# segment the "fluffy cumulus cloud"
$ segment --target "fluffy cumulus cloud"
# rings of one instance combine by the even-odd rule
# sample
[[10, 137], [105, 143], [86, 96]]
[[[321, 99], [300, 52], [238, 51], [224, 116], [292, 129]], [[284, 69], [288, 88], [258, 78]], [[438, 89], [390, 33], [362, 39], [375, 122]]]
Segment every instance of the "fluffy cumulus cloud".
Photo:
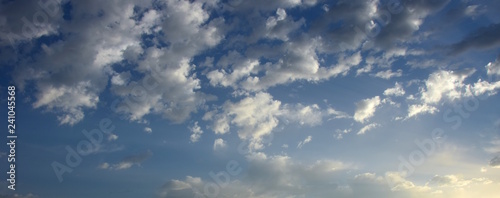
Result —
[[145, 127], [144, 130], [145, 133], [149, 133], [148, 134], [153, 132], [152, 128], [148, 127]]
[[[211, 71], [206, 75], [212, 85], [231, 87], [248, 91], [261, 91], [279, 85], [301, 80], [316, 82], [340, 75], [345, 75], [352, 67], [356, 66], [361, 62], [362, 58], [359, 52], [348, 54], [343, 54], [338, 57], [336, 64], [328, 65], [321, 65], [317, 51], [322, 42], [316, 38], [310, 38], [306, 36], [301, 36], [293, 42], [288, 42], [275, 46], [262, 45], [256, 46], [252, 46], [247, 49], [247, 56], [244, 56], [237, 52], [231, 51], [221, 59], [217, 65], [222, 68]], [[258, 61], [263, 59], [268, 61]]]
[[215, 132], [223, 134], [228, 132], [229, 128], [229, 122], [238, 127], [238, 136], [242, 139], [251, 141], [252, 147], [257, 149], [262, 147], [261, 141], [263, 137], [270, 134], [273, 129], [277, 126], [279, 121], [277, 117], [280, 113], [281, 102], [273, 99], [270, 94], [261, 92], [252, 97], [252, 96], [243, 99], [236, 103], [226, 102], [223, 107], [223, 112], [216, 117], [212, 127]]
[[431, 104], [435, 104], [439, 102], [444, 98], [447, 99], [452, 100], [460, 98], [462, 93], [462, 89], [464, 86], [464, 81], [471, 73], [458, 73], [451, 71], [438, 71], [433, 73], [429, 77], [425, 82], [425, 89], [421, 93], [421, 99], [424, 103]]
[[[56, 3], [49, 7], [54, 10], [55, 15], [47, 17], [47, 23], [39, 23], [31, 20], [44, 18], [40, 14], [47, 14], [43, 7], [39, 7], [32, 12], [26, 12], [29, 22], [34, 22], [37, 34], [25, 35], [28, 40], [38, 38], [42, 36], [51, 35], [55, 37], [54, 42], [42, 45], [43, 50], [32, 56], [33, 61], [28, 61], [24, 59], [18, 59], [18, 65], [14, 71], [14, 80], [22, 89], [28, 85], [33, 85], [36, 91], [34, 104], [34, 108], [42, 108], [59, 113], [59, 123], [72, 125], [84, 119], [84, 109], [95, 108], [99, 100], [99, 94], [106, 86], [109, 74], [112, 73], [111, 64], [116, 63], [123, 60], [123, 52], [127, 49], [140, 46], [140, 35], [151, 28], [149, 24], [134, 20], [134, 5], [148, 7], [147, 3], [139, 4], [130, 1], [124, 2], [110, 1], [100, 5], [81, 3], [75, 2], [71, 22], [54, 25], [53, 22], [62, 22], [62, 12], [57, 1], [47, 1], [47, 3]], [[16, 4], [10, 3], [5, 9], [17, 10]], [[18, 49], [23, 41], [18, 39], [14, 46]], [[107, 15], [99, 16], [100, 10], [107, 10]], [[15, 29], [16, 27], [8, 26]]]
[[[114, 111], [122, 114], [131, 121], [146, 122], [145, 116], [152, 114], [159, 115], [175, 123], [181, 123], [217, 98], [204, 92], [201, 86], [228, 87], [243, 94], [254, 94], [281, 85], [298, 81], [319, 82], [338, 76], [345, 76], [362, 63], [367, 63], [363, 68], [357, 68], [357, 74], [368, 73], [372, 76], [388, 79], [402, 76], [403, 70], [390, 67], [397, 57], [423, 55], [422, 50], [413, 50], [399, 44], [415, 42], [411, 38], [426, 18], [449, 4], [449, 1], [414, 1], [396, 4], [378, 1], [341, 1], [335, 4], [324, 2], [318, 18], [297, 17], [290, 13], [291, 8], [309, 9], [318, 5], [318, 1], [278, 1], [271, 3], [262, 1], [246, 2], [237, 0], [228, 2], [210, 1], [189, 1], [169, 0], [157, 2], [127, 0], [98, 3], [71, 2], [71, 12], [64, 13], [61, 5], [68, 2], [50, 1], [45, 5], [31, 4], [24, 6], [17, 2], [11, 2], [3, 6], [0, 21], [4, 31], [0, 34], [4, 51], [11, 53], [10, 45], [17, 51], [27, 51], [25, 42], [51, 36], [53, 41], [30, 47], [43, 49], [38, 53], [30, 54], [30, 59], [11, 57], [8, 62], [18, 65], [13, 72], [14, 80], [22, 90], [26, 87], [35, 91], [32, 106], [56, 113], [60, 124], [74, 125], [84, 119], [86, 110], [97, 108], [104, 90], [109, 89], [118, 99], [109, 104]], [[443, 70], [430, 75], [421, 98], [425, 104], [419, 104], [423, 112], [431, 112], [432, 106], [444, 98], [457, 99], [467, 74], [448, 73]], [[492, 24], [472, 32], [461, 41], [451, 46], [455, 54], [472, 48], [489, 48], [496, 45], [494, 37], [498, 24]], [[479, 93], [494, 92], [500, 85], [482, 81], [472, 85]], [[462, 16], [475, 16], [480, 13], [478, 6], [464, 7]], [[204, 57], [204, 63], [197, 63], [196, 57], [216, 48], [220, 53], [216, 56]], [[360, 111], [355, 117], [355, 121], [363, 121], [372, 116], [369, 109], [364, 113]], [[497, 75], [497, 60], [487, 65], [487, 74]], [[402, 90], [397, 84], [394, 89], [388, 90], [383, 95], [401, 96]], [[228, 130], [230, 126], [224, 126], [224, 119], [218, 119], [220, 128], [215, 131], [221, 133]], [[301, 123], [319, 123], [317, 117], [311, 116], [310, 120], [300, 120]], [[236, 20], [228, 20], [219, 13], [232, 13]], [[302, 112], [314, 112], [317, 108], [312, 106]], [[362, 51], [369, 52], [363, 61]], [[47, 20], [40, 21], [42, 14], [47, 16]], [[210, 83], [203, 85], [202, 79], [207, 79]]]
[[190, 141], [194, 143], [195, 142], [199, 141], [199, 138], [200, 140], [202, 133], [203, 135], [203, 130], [201, 128], [198, 124], [198, 122], [195, 122], [193, 126], [189, 127], [189, 129], [191, 132], [192, 133], [190, 137]]
[[[158, 44], [144, 49], [142, 53], [135, 54], [134, 60], [138, 55], [143, 57], [137, 61], [137, 71], [143, 74], [144, 78], [111, 87], [115, 94], [123, 98], [123, 102], [116, 105], [116, 110], [127, 115], [130, 120], [142, 121], [144, 116], [151, 113], [160, 115], [176, 123], [182, 122], [189, 118], [191, 113], [196, 112], [198, 108], [215, 97], [204, 94], [200, 90], [200, 82], [193, 70], [197, 67], [190, 62], [194, 56], [205, 50], [218, 44], [223, 37], [222, 34], [224, 22], [220, 17], [209, 21], [209, 7], [203, 7], [203, 2], [167, 1], [162, 5], [166, 7], [162, 12], [167, 14], [155, 25], [155, 29], [164, 30], [176, 29], [162, 37], [157, 37], [159, 41], [169, 43], [168, 47]], [[155, 31], [150, 34], [155, 35]]]
[[389, 88], [384, 91], [383, 94], [387, 96], [403, 96], [405, 93], [405, 91], [400, 83], [396, 82], [394, 87], [393, 88]]
[[[14, 81], [22, 89], [33, 86], [35, 90], [33, 106], [57, 113], [60, 124], [76, 124], [84, 118], [85, 110], [95, 108], [100, 98], [100, 93], [105, 89], [110, 79], [112, 92], [124, 100], [111, 105], [116, 111], [127, 115], [129, 119], [141, 121], [142, 117], [150, 113], [159, 114], [175, 122], [182, 122], [210, 97], [198, 92], [199, 80], [191, 72], [195, 66], [190, 63], [190, 59], [204, 49], [215, 46], [222, 38], [221, 27], [224, 23], [222, 19], [213, 19], [209, 21], [209, 12], [202, 2], [170, 1], [159, 2], [161, 6], [145, 1], [108, 1], [101, 3], [71, 2], [72, 9], [68, 17], [72, 17], [69, 21], [63, 18], [62, 4], [67, 2], [47, 1], [48, 8], [34, 4], [27, 6], [21, 6], [17, 3], [9, 3], [1, 9], [15, 13], [21, 10], [25, 17], [21, 15], [14, 20], [6, 20], [6, 16], [15, 18], [15, 14], [2, 15], [3, 26], [10, 30], [9, 34], [0, 34], [10, 43], [1, 43], [7, 51], [11, 45], [17, 50], [21, 50], [25, 42], [45, 36], [52, 36], [54, 41], [41, 44], [42, 51], [31, 55], [30, 59], [18, 59], [13, 74]], [[131, 71], [117, 72], [120, 68], [136, 66], [135, 71], [141, 73], [142, 78], [131, 78]], [[144, 35], [157, 37], [151, 44], [144, 44]], [[176, 31], [166, 34], [160, 32], [168, 29], [176, 29]], [[13, 23], [18, 19], [23, 20], [18, 23]], [[169, 43], [168, 47], [159, 43]], [[48, 19], [42, 23], [40, 19]]]
[[[229, 172], [214, 177], [227, 178], [227, 182], [217, 183], [210, 174], [197, 177], [189, 173], [177, 173], [158, 190], [158, 197], [238, 197], [261, 198], [294, 197], [426, 197], [433, 198], [456, 197], [491, 197], [498, 191], [497, 170], [500, 166], [498, 138], [491, 138], [470, 151], [484, 157], [479, 168], [472, 165], [475, 161], [458, 165], [466, 168], [463, 174], [454, 169], [434, 173], [425, 163], [414, 177], [386, 169], [387, 159], [372, 167], [370, 159], [357, 156], [343, 146], [356, 147], [357, 141], [329, 145], [324, 151], [346, 151], [340, 156], [360, 160], [355, 163], [321, 157], [321, 152], [310, 155], [308, 148], [329, 141], [323, 137], [341, 139], [350, 132], [358, 135], [347, 138], [382, 140], [388, 144], [381, 149], [412, 145], [403, 142], [421, 134], [404, 129], [390, 142], [375, 132], [379, 129], [391, 134], [395, 123], [428, 126], [415, 117], [442, 112], [442, 106], [454, 106], [469, 99], [495, 97], [500, 88], [499, 25], [500, 3], [492, 1], [410, 0], [344, 0], [330, 1], [308, 0], [191, 0], [117, 0], [99, 1], [43, 0], [39, 1], [2, 1], [0, 8], [0, 69], [8, 75], [4, 81], [16, 85], [20, 96], [16, 102], [42, 113], [54, 114], [58, 124], [76, 126], [90, 116], [119, 116], [130, 124], [143, 124], [137, 129], [144, 138], [171, 137], [151, 132], [166, 125], [186, 132], [185, 146], [207, 149], [216, 157], [231, 157], [236, 141], [243, 141], [249, 149], [243, 165], [230, 160]], [[153, 156], [151, 151], [119, 158], [110, 155], [125, 148], [113, 143], [136, 141], [126, 133], [109, 133], [102, 137], [105, 142], [87, 153], [100, 154], [100, 159], [92, 165], [102, 170], [125, 170], [112, 173], [132, 172]], [[160, 144], [141, 144], [126, 148], [156, 150]], [[310, 162], [302, 162], [289, 157], [305, 153]], [[478, 129], [479, 138], [489, 138], [488, 130]], [[499, 120], [485, 111], [477, 114], [492, 120]], [[298, 129], [317, 132], [297, 136]], [[270, 155], [265, 152], [277, 148], [283, 153]], [[459, 140], [464, 135], [458, 131], [450, 141]], [[398, 113], [403, 114], [389, 120], [385, 118]], [[266, 141], [274, 137], [280, 137], [272, 144]], [[486, 109], [495, 112], [494, 106]]]
[[204, 120], [212, 120], [211, 129], [217, 134], [224, 134], [229, 132], [232, 125], [236, 128], [239, 138], [250, 142], [249, 147], [253, 149], [261, 149], [265, 146], [261, 143], [265, 136], [269, 136], [282, 120], [286, 123], [297, 123], [301, 125], [308, 125], [312, 126], [321, 123], [324, 117], [343, 118], [348, 117], [344, 112], [337, 111], [332, 108], [324, 109], [320, 109], [318, 105], [305, 105], [299, 104], [295, 105], [287, 104], [282, 104], [282, 102], [273, 98], [269, 93], [259, 92], [255, 94], [245, 97], [237, 102], [226, 101], [221, 109], [217, 109], [208, 112], [203, 116]]
[[445, 102], [449, 103], [458, 101], [462, 99], [486, 95], [488, 96], [496, 94], [498, 89], [500, 88], [500, 81], [492, 82], [479, 79], [475, 82], [469, 84], [465, 82], [476, 70], [453, 71], [439, 70], [430, 74], [427, 80], [424, 81], [425, 85], [420, 87], [420, 93], [419, 103], [409, 105], [408, 113], [408, 117], [413, 117], [421, 114], [430, 113], [434, 113], [438, 111], [437, 107], [441, 102]]
[[380, 96], [376, 96], [372, 98], [365, 99], [356, 103], [356, 110], [353, 117], [355, 121], [363, 123], [373, 116], [377, 108], [381, 103]]
[[227, 146], [225, 141], [223, 139], [219, 138], [215, 140], [213, 146], [213, 150], [217, 150], [225, 148]]

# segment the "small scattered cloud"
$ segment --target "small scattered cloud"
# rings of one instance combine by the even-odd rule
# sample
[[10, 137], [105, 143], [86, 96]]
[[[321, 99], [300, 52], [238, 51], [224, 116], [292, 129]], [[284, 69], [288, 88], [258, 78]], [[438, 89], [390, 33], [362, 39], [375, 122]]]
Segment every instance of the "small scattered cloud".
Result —
[[152, 133], [152, 129], [149, 127], [145, 127], [144, 130], [144, 132], [149, 133], [147, 134]]
[[108, 137], [108, 141], [114, 141], [118, 139], [118, 135], [114, 134], [110, 134]]
[[190, 137], [190, 141], [194, 143], [194, 142], [198, 142], [201, 137], [201, 134], [203, 134], [203, 130], [201, 128], [198, 124], [198, 122], [195, 122], [193, 126], [189, 127], [189, 129], [191, 132], [192, 133]]
[[128, 156], [124, 158], [119, 162], [114, 164], [110, 164], [106, 162], [101, 163], [97, 168], [101, 169], [114, 170], [123, 170], [128, 169], [135, 165], [140, 166], [142, 162], [143, 162], [152, 156], [152, 153], [149, 149], [147, 152], [139, 154], [133, 155]]
[[219, 150], [227, 147], [227, 145], [225, 141], [223, 139], [219, 138], [215, 140], [213, 146], [213, 150], [216, 151], [214, 150]]
[[98, 169], [106, 169], [110, 168], [110, 164], [106, 162], [102, 163], [98, 166]]
[[312, 136], [307, 136], [304, 140], [299, 142], [297, 146], [297, 148], [303, 148], [301, 147], [308, 143], [312, 141]]
[[493, 75], [500, 76], [500, 54], [494, 62], [489, 62], [486, 66], [488, 76], [489, 75]]
[[352, 130], [350, 127], [349, 129], [345, 129], [343, 130], [337, 129], [335, 132], [334, 137], [338, 140], [343, 139], [343, 135], [351, 132]]
[[372, 123], [367, 125], [366, 125], [360, 129], [357, 133], [357, 135], [363, 135], [368, 131], [376, 128], [380, 126], [381, 125], [376, 123]]
[[385, 96], [403, 96], [405, 93], [405, 91], [400, 83], [396, 82], [394, 87], [386, 89], [383, 93]]
[[394, 77], [401, 77], [402, 75], [402, 71], [403, 70], [399, 69], [395, 71], [389, 70], [381, 71], [376, 73], [376, 74], [373, 75], [376, 77], [377, 77], [385, 79], [390, 79]]

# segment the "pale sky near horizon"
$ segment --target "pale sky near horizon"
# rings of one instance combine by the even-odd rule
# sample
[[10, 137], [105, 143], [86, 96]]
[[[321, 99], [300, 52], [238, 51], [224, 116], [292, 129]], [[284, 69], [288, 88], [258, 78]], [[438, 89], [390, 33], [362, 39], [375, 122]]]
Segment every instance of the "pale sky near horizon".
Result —
[[[497, 198], [500, 185], [500, 17], [500, 2], [491, 0], [255, 0], [112, 0], [108, 1], [58, 0], [3, 0], [0, 4], [0, 39], [1, 105], [7, 105], [7, 86], [16, 86], [16, 191], [8, 190], [6, 178], [1, 180], [0, 198], [64, 198], [157, 197], [166, 198], [189, 197], [302, 198], [328, 197], [355, 198], [446, 198]], [[8, 171], [8, 148], [5, 144], [0, 151], [1, 170]], [[7, 110], [3, 107], [0, 112], [6, 118]]]

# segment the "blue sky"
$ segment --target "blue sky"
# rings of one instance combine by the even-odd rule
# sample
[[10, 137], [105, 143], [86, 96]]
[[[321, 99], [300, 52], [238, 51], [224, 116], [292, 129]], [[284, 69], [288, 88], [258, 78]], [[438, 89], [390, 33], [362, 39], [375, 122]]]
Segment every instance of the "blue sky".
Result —
[[[7, 104], [7, 86], [16, 85], [16, 119], [17, 131], [16, 192], [3, 187], [0, 197], [107, 197], [250, 197], [254, 198], [309, 197], [431, 197], [496, 197], [500, 184], [500, 111], [498, 91], [500, 87], [500, 2], [484, 0], [354, 0], [348, 1], [297, 0], [255, 1], [233, 0], [73, 1], [69, 0], [7, 1], [0, 3], [0, 38], [1, 102]], [[5, 146], [0, 153], [2, 170], [9, 171]]]

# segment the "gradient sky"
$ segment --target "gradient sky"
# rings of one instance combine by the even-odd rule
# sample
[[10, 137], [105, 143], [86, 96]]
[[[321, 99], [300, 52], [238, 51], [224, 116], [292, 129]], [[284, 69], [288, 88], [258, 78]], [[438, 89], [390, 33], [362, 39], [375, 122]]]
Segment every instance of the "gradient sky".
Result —
[[[7, 86], [16, 85], [17, 183], [15, 192], [8, 189], [6, 180], [1, 180], [0, 197], [80, 198], [181, 197], [307, 198], [320, 197], [363, 198], [446, 198], [497, 198], [500, 186], [500, 26], [500, 2], [492, 0], [252, 0], [193, 0], [90, 0], [2, 0], [0, 6], [0, 39], [1, 105], [7, 104]], [[4, 144], [0, 153], [2, 171], [8, 171], [7, 148]], [[6, 115], [8, 110], [1, 108], [0, 113]]]

